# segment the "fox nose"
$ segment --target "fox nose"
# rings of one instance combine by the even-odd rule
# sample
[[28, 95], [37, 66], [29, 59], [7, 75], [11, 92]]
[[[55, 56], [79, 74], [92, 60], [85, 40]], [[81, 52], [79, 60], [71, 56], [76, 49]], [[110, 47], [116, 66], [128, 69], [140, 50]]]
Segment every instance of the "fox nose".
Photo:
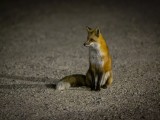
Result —
[[85, 46], [86, 46], [86, 43], [82, 44]]

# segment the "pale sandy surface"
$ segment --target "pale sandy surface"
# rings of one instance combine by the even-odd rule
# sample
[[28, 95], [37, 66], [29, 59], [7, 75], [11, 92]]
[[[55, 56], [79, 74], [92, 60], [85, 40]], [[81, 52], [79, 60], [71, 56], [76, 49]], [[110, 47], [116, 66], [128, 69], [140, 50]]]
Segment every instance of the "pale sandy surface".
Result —
[[[160, 13], [158, 2], [136, 2], [128, 3], [105, 1], [107, 2], [99, 1], [95, 2], [91, 1], [86, 2], [78, 1], [80, 2], [69, 1], [65, 2], [59, 1], [45, 1], [41, 2], [37, 0], [29, 1], [17, 1], [8, 2], [0, 1], [0, 120], [46, 120], [74, 120], [78, 119], [91, 120], [116, 120], [120, 119], [127, 120], [137, 120], [141, 119], [152, 120], [156, 120], [160, 119], [160, 21], [159, 17]], [[76, 73], [84, 75], [88, 68], [88, 49], [83, 47], [83, 43], [86, 39], [86, 33], [85, 26], [87, 25], [93, 27], [100, 26], [102, 33], [106, 39], [110, 49], [113, 59], [113, 63], [114, 81], [112, 87], [107, 89], [103, 89], [99, 92], [92, 92], [88, 89], [84, 88], [76, 88], [60, 92], [54, 89], [54, 84], [61, 78], [67, 75]]]

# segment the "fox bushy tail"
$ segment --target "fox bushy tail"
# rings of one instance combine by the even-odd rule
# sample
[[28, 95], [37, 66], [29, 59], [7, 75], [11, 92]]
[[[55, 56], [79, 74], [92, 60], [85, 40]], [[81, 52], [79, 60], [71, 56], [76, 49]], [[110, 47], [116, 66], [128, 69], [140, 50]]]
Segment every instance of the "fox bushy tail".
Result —
[[57, 83], [56, 88], [58, 90], [62, 90], [67, 89], [71, 87], [72, 87], [86, 86], [86, 76], [85, 75], [77, 74], [73, 74], [75, 75], [70, 75], [63, 78]]

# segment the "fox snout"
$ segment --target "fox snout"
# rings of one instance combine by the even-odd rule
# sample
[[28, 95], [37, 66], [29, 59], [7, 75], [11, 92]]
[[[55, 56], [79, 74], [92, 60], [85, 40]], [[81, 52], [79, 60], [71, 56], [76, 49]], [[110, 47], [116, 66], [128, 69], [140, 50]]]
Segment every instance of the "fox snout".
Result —
[[83, 45], [86, 47], [90, 46], [90, 42], [86, 41]]

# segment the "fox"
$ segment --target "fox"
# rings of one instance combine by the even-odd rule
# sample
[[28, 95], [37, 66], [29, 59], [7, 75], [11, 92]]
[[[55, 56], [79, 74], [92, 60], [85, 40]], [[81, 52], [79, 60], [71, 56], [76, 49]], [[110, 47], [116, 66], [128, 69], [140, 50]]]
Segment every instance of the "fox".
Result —
[[111, 85], [113, 81], [112, 68], [112, 61], [108, 46], [104, 38], [101, 33], [99, 28], [91, 28], [87, 26], [86, 27], [88, 35], [87, 36], [87, 40], [84, 44], [84, 46], [89, 48], [89, 67], [87, 72], [86, 75], [76, 74], [67, 76], [61, 79], [56, 85], [56, 89], [59, 90], [63, 90], [68, 89], [71, 87], [76, 87], [85, 86], [90, 88], [92, 92], [93, 91], [100, 91], [102, 87], [104, 89]]

